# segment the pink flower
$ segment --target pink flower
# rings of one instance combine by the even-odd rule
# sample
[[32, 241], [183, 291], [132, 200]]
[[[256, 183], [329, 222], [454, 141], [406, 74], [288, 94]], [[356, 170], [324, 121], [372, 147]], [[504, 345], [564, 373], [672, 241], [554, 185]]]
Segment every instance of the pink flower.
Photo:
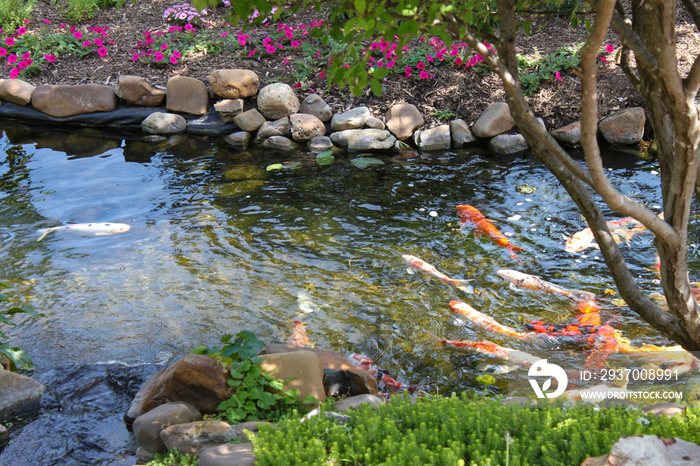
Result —
[[555, 74], [556, 79], [559, 79], [557, 80], [562, 81], [562, 79], [559, 71], [556, 71]]
[[319, 78], [322, 79], [326, 76], [326, 74], [324, 70], [322, 70], [318, 75]]
[[167, 43], [163, 43], [160, 47], [160, 50], [166, 50], [168, 48], [168, 44]]
[[611, 44], [607, 44], [605, 48], [608, 53], [614, 53], [615, 49], [614, 48]]
[[47, 54], [49, 55], [44, 55], [44, 59], [49, 62], [55, 62], [56, 58], [55, 55], [51, 54]]
[[26, 59], [25, 60], [30, 58], [31, 56], [31, 52], [26, 52], [22, 55], [22, 59]]
[[596, 57], [598, 58], [604, 63], [608, 63], [608, 60], [604, 57], [600, 56]]
[[182, 30], [184, 28], [181, 26], [170, 26], [168, 30], [169, 34], [171, 32], [178, 32]]
[[17, 33], [18, 35], [22, 35], [26, 33], [27, 31], [28, 30], [24, 27], [21, 27], [17, 29]]
[[422, 71], [419, 73], [419, 77], [422, 79], [426, 79], [429, 78], [429, 73], [426, 71]]
[[229, 35], [229, 31], [227, 31], [225, 32], [220, 34], [220, 37], [227, 37]]
[[301, 83], [300, 82], [296, 82], [295, 85], [296, 88], [300, 88], [301, 87]]
[[17, 68], [21, 69], [25, 69], [28, 65], [27, 61], [23, 60], [24, 61], [20, 61], [17, 65]]
[[46, 19], [43, 19], [41, 20], [47, 24], [51, 24], [51, 21]]
[[176, 58], [180, 58], [181, 56], [181, 52], [177, 50], [175, 50], [172, 52], [172, 56]]
[[193, 26], [190, 24], [186, 24], [184, 27], [185, 30], [189, 31], [193, 31], [195, 30], [194, 26]]
[[77, 39], [82, 39], [83, 37], [82, 33], [79, 31], [75, 31], [74, 33], [73, 31], [73, 36]]
[[5, 40], [6, 45], [11, 46], [15, 44], [15, 42], [14, 38], [10, 37], [7, 37]]
[[298, 40], [292, 40], [290, 44], [291, 47], [295, 48], [301, 45], [301, 42]]
[[263, 45], [267, 45], [272, 43], [273, 42], [271, 38], [269, 37], [267, 37], [262, 41]]
[[164, 56], [163, 56], [162, 52], [158, 51], [159, 52], [155, 52], [154, 56], [154, 60], [159, 62], [163, 60]]
[[107, 54], [108, 56], [108, 50], [104, 47], [100, 47], [99, 49], [98, 47], [97, 54], [101, 57], [105, 57]]
[[266, 52], [271, 54], [275, 52], [276, 50], [276, 48], [270, 45], [265, 45]]
[[82, 45], [83, 47], [87, 47], [91, 45], [92, 44], [91, 40], [89, 40], [82, 43]]
[[254, 55], [256, 53], [257, 49], [257, 47], [256, 47], [252, 49], [248, 54], [249, 57]]
[[94, 44], [99, 47], [103, 46], [103, 41], [101, 39], [97, 38], [98, 39], [94, 39]]
[[459, 66], [461, 66], [463, 62], [461, 58], [459, 57], [458, 56], [455, 60], [455, 64]]
[[0, 57], [3, 56], [7, 55], [7, 49], [0, 47]]
[[13, 54], [9, 54], [7, 59], [7, 63], [10, 64], [17, 62], [18, 58], [17, 55]]
[[426, 60], [427, 61], [432, 61], [430, 62], [434, 61], [434, 57], [431, 55], [427, 55]]
[[139, 53], [134, 53], [134, 55], [132, 55], [131, 60], [133, 61], [137, 61], [139, 58]]
[[175, 56], [171, 56], [170, 59], [169, 59], [172, 64], [177, 64], [178, 62], [177, 58]]
[[13, 79], [17, 78], [20, 74], [20, 69], [16, 68], [12, 68], [9, 75], [11, 79]]
[[418, 62], [416, 66], [417, 69], [422, 70], [425, 68], [425, 63], [423, 62]]

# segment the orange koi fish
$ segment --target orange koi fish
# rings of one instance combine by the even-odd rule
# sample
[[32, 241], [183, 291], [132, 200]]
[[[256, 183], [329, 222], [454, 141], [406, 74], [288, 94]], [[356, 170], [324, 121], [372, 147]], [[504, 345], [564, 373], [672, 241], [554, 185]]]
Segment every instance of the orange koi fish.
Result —
[[456, 300], [452, 300], [449, 304], [452, 311], [467, 318], [477, 326], [487, 331], [499, 333], [513, 337], [532, 340], [533, 339], [539, 339], [542, 335], [536, 334], [520, 332], [505, 325], [501, 324], [491, 317], [480, 312], [463, 302]]
[[[647, 228], [637, 220], [631, 217], [627, 217], [620, 219], [606, 222], [615, 242], [619, 244], [624, 241], [628, 243], [635, 234], [643, 231], [647, 231]], [[576, 233], [566, 240], [565, 245], [565, 251], [570, 253], [579, 252], [590, 247], [595, 246], [595, 240], [591, 229], [587, 228]], [[632, 224], [632, 228], [626, 229], [621, 228]]]
[[415, 256], [409, 255], [402, 255], [402, 257], [411, 267], [433, 276], [467, 293], [473, 293], [474, 291], [472, 286], [468, 282], [472, 280], [460, 280], [451, 278], [440, 272], [432, 265]]
[[442, 347], [464, 352], [475, 352], [486, 355], [500, 358], [514, 363], [519, 365], [526, 366], [532, 365], [541, 359], [528, 353], [510, 348], [501, 346], [486, 340], [480, 341], [463, 340], [461, 341], [441, 339], [439, 345]]
[[288, 340], [289, 343], [295, 346], [304, 347], [311, 347], [313, 346], [310, 341], [307, 334], [306, 329], [303, 322], [296, 320], [287, 321], [292, 325], [292, 332]]
[[496, 271], [499, 276], [510, 281], [513, 285], [524, 288], [540, 291], [544, 291], [548, 293], [557, 294], [571, 298], [582, 298], [587, 300], [595, 298], [595, 294], [587, 291], [573, 290], [560, 287], [554, 284], [541, 279], [536, 276], [523, 273], [514, 270], [505, 269]]
[[511, 257], [518, 262], [523, 263], [514, 251], [522, 251], [523, 249], [510, 243], [507, 237], [500, 232], [492, 223], [483, 216], [479, 210], [472, 206], [468, 205], [458, 205], [456, 206], [460, 220], [460, 227], [463, 228], [466, 224], [474, 228], [475, 237], [478, 238], [483, 234], [489, 237], [496, 244], [506, 249], [511, 253]]
[[386, 371], [380, 368], [369, 358], [361, 354], [352, 354], [347, 358], [351, 363], [365, 370], [375, 377], [380, 388], [389, 388], [397, 390], [407, 390], [412, 393], [418, 390], [418, 387], [411, 385], [401, 383], [389, 376]]
[[594, 299], [589, 299], [577, 302], [575, 310], [579, 312], [577, 319], [581, 324], [594, 325], [601, 325], [600, 314], [600, 308], [597, 304]]

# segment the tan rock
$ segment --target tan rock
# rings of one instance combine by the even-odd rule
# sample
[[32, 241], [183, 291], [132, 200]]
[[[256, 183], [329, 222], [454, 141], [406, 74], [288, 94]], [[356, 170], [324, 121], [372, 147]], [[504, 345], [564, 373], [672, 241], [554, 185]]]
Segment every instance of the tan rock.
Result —
[[104, 85], [90, 84], [83, 84], [79, 85], [40, 85], [32, 92], [31, 103], [34, 108], [48, 115], [55, 117], [63, 117], [96, 112], [107, 112], [115, 110], [117, 105], [117, 97], [112, 87]]
[[552, 131], [551, 134], [555, 139], [559, 141], [572, 146], [576, 146], [580, 145], [581, 135], [581, 125], [579, 121], [577, 121], [570, 124]]
[[208, 92], [205, 84], [201, 81], [194, 78], [182, 76], [174, 76], [168, 80], [167, 87], [167, 98], [166, 107], [168, 111], [179, 112], [197, 115], [202, 115], [206, 113], [208, 109]]
[[514, 127], [515, 122], [511, 114], [507, 103], [503, 102], [497, 102], [488, 106], [477, 120], [472, 129], [474, 136], [481, 138], [490, 138], [506, 132]]
[[209, 83], [214, 93], [218, 96], [227, 99], [241, 99], [253, 96], [258, 93], [259, 85], [259, 80], [258, 76], [254, 71], [242, 69], [220, 69], [211, 73], [209, 77]]
[[466, 122], [461, 119], [456, 119], [449, 122], [452, 142], [452, 146], [458, 148], [475, 143], [476, 139], [473, 135]]
[[244, 150], [248, 147], [251, 137], [250, 133], [243, 131], [232, 133], [225, 137], [225, 142], [231, 146], [236, 149]]
[[424, 120], [420, 112], [415, 105], [407, 103], [401, 103], [392, 106], [386, 114], [386, 128], [399, 140], [403, 141], [411, 137], [416, 129], [424, 125]]
[[155, 134], [166, 135], [179, 133], [185, 131], [187, 127], [187, 121], [180, 115], [162, 112], [154, 112], [144, 119], [141, 124], [142, 130], [149, 134]]
[[599, 132], [608, 143], [614, 145], [635, 145], [640, 143], [644, 134], [645, 118], [645, 112], [643, 108], [639, 107], [632, 107], [634, 108], [625, 109], [599, 122]]
[[127, 103], [133, 105], [148, 107], [158, 106], [162, 104], [166, 94], [164, 90], [156, 89], [149, 85], [143, 77], [128, 75], [124, 75], [119, 77], [115, 90], [115, 94]]
[[261, 145], [263, 148], [270, 149], [286, 151], [299, 150], [300, 146], [289, 138], [282, 136], [272, 136], [262, 141]]
[[328, 121], [333, 117], [333, 113], [329, 105], [317, 94], [311, 94], [302, 101], [300, 109], [300, 113], [313, 115], [322, 121]]
[[282, 136], [286, 138], [292, 138], [291, 129], [291, 123], [289, 117], [284, 117], [273, 121], [267, 121], [260, 126], [255, 141], [257, 144], [264, 140], [273, 136]]
[[446, 150], [450, 148], [452, 144], [449, 125], [442, 125], [437, 127], [414, 132], [414, 141], [419, 149], [424, 150]]
[[244, 107], [244, 103], [243, 99], [224, 99], [214, 104], [214, 108], [221, 118], [223, 123], [229, 123], [234, 121], [234, 117], [242, 113]]
[[262, 88], [259, 93], [257, 99], [258, 110], [268, 119], [275, 120], [298, 112], [300, 108], [300, 103], [294, 91], [289, 85], [282, 83], [273, 83]]
[[331, 120], [331, 127], [333, 131], [338, 131], [363, 128], [366, 122], [371, 116], [369, 109], [367, 107], [361, 106], [342, 113], [336, 113]]
[[187, 403], [181, 402], [171, 402], [159, 406], [137, 417], [133, 423], [132, 429], [135, 437], [140, 446], [152, 452], [160, 452], [165, 450], [164, 444], [160, 437], [161, 431], [170, 426], [201, 420], [202, 416], [195, 407]]
[[515, 155], [523, 153], [529, 149], [529, 145], [525, 139], [521, 134], [501, 134], [492, 138], [489, 142], [489, 147], [491, 151], [501, 155]]
[[0, 420], [39, 409], [40, 403], [40, 399], [44, 391], [44, 386], [40, 383], [26, 376], [5, 370], [0, 370]]
[[299, 142], [303, 142], [308, 141], [314, 137], [319, 136], [324, 136], [326, 132], [325, 126], [320, 119], [313, 115], [300, 113], [290, 115], [290, 117], [292, 140]]
[[389, 150], [393, 148], [396, 139], [388, 130], [368, 129], [353, 129], [334, 132], [330, 136], [331, 141], [335, 144], [341, 147], [346, 148], [351, 151], [375, 150], [380, 151]]
[[251, 109], [247, 111], [235, 116], [233, 119], [233, 121], [241, 130], [249, 132], [256, 131], [266, 120], [264, 116], [256, 109]]
[[198, 453], [200, 466], [254, 466], [257, 459], [253, 451], [252, 444], [248, 443], [240, 443], [238, 444], [226, 444], [215, 447], [205, 449]]
[[263, 360], [262, 369], [270, 373], [276, 378], [284, 380], [292, 379], [284, 385], [284, 390], [295, 389], [299, 390], [301, 399], [311, 394], [321, 402], [326, 400], [325, 391], [323, 385], [323, 369], [318, 357], [313, 351], [301, 351], [260, 355]]
[[30, 103], [32, 94], [35, 88], [36, 87], [20, 79], [0, 79], [0, 99], [3, 100], [20, 105], [26, 105]]

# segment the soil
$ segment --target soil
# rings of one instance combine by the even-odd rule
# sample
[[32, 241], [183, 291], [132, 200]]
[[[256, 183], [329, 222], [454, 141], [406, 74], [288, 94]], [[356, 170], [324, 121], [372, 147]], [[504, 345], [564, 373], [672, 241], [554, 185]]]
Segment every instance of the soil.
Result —
[[[40, 74], [24, 78], [33, 84], [115, 84], [120, 75], [144, 76], [150, 84], [164, 89], [168, 79], [175, 75], [194, 77], [206, 82], [210, 73], [216, 69], [243, 68], [257, 71], [261, 87], [270, 82], [279, 81], [294, 85], [293, 80], [279, 61], [301, 53], [300, 49], [285, 48], [284, 53], [267, 60], [242, 59], [230, 53], [190, 55], [175, 66], [159, 67], [134, 62], [130, 58], [143, 31], [166, 30], [171, 24], [163, 19], [164, 10], [180, 1], [155, 0], [133, 3], [127, 0], [122, 8], [102, 8], [90, 19], [78, 25], [79, 29], [88, 26], [109, 26], [109, 38], [115, 43], [109, 47], [109, 55], [101, 58], [94, 54], [81, 58], [70, 56], [61, 57]], [[430, 124], [437, 124], [439, 113], [456, 115], [470, 122], [475, 121], [487, 105], [505, 98], [499, 79], [493, 72], [477, 70], [473, 67], [464, 70], [441, 66], [432, 69], [436, 77], [430, 79], [406, 78], [401, 74], [387, 78], [382, 97], [375, 97], [368, 88], [361, 97], [354, 97], [345, 89], [333, 88], [327, 90], [325, 79], [318, 78], [320, 67], [298, 92], [302, 99], [313, 89], [338, 112], [360, 105], [366, 105], [377, 115], [383, 115], [394, 103], [405, 101], [417, 105]], [[549, 128], [561, 127], [580, 118], [580, 81], [574, 72], [563, 72], [561, 81], [553, 78], [543, 82], [535, 93], [527, 98], [535, 113], [543, 118]], [[572, 28], [567, 18], [549, 17], [533, 18], [532, 35], [519, 37], [519, 53], [530, 54], [535, 48], [545, 55], [565, 46], [583, 42], [587, 35], [584, 27]], [[633, 88], [620, 68], [610, 60], [599, 67], [599, 116], [603, 117], [622, 108], [643, 105], [641, 95]], [[680, 11], [678, 23], [679, 63], [684, 74], [689, 69], [700, 46], [700, 35], [685, 12]], [[57, 25], [68, 22], [54, 1], [43, 0], [36, 3], [30, 24], [35, 25], [46, 19]], [[306, 11], [284, 20], [284, 24], [293, 25], [323, 18], [313, 11]], [[221, 7], [210, 12], [206, 19], [215, 27], [224, 27], [225, 8]], [[607, 42], [617, 50], [621, 41], [610, 31]], [[9, 71], [7, 67], [0, 72], [0, 78], [8, 77]]]

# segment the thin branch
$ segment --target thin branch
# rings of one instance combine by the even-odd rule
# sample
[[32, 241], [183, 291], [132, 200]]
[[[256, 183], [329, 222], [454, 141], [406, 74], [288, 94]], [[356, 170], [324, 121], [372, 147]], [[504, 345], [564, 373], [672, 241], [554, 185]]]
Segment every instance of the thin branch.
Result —
[[693, 2], [690, 0], [680, 0], [690, 15], [693, 20], [695, 24], [697, 29], [700, 30], [700, 12]]
[[630, 57], [631, 51], [627, 46], [623, 46], [621, 53], [620, 60], [620, 67], [634, 87], [637, 88], [641, 85], [641, 79], [636, 71], [631, 68], [630, 61]]
[[655, 73], [658, 69], [658, 64], [657, 60], [638, 35], [632, 28], [623, 16], [614, 11], [612, 18], [612, 27], [617, 32], [621, 39], [624, 46], [630, 48], [635, 54], [635, 59], [638, 66], [648, 69], [650, 74]]
[[693, 100], [695, 99], [700, 88], [700, 54], [695, 59], [693, 64], [687, 76], [683, 81], [683, 85], [686, 96], [686, 100]]

